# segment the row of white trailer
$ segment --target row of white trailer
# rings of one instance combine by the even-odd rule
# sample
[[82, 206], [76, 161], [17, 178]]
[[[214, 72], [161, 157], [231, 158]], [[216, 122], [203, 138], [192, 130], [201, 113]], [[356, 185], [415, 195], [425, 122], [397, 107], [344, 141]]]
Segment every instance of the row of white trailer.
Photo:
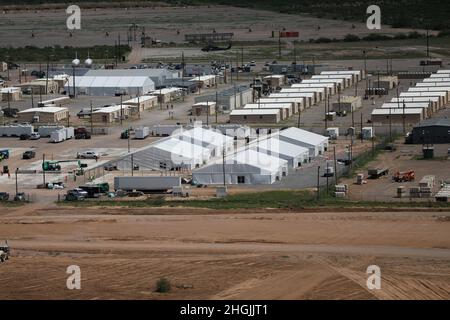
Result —
[[449, 102], [450, 94], [450, 70], [438, 70], [436, 74], [431, 74], [429, 78], [425, 78], [422, 82], [418, 82], [415, 86], [409, 88], [407, 92], [400, 93], [398, 97], [392, 98], [390, 102], [385, 103], [372, 111], [371, 118], [372, 122], [381, 124], [392, 123], [404, 123], [408, 125], [412, 125], [430, 117], [437, 111], [446, 107]]
[[[224, 134], [217, 129], [198, 127], [190, 129], [182, 129], [168, 137], [162, 139], [132, 153], [133, 164], [138, 164], [140, 168], [162, 171], [169, 171], [192, 172], [194, 182], [200, 184], [222, 184], [224, 180], [228, 184], [270, 184], [278, 181], [289, 173], [289, 168], [297, 168], [323, 154], [328, 149], [328, 138], [324, 136], [296, 128], [290, 128], [263, 135], [240, 146], [234, 143], [234, 137]], [[131, 160], [131, 155], [120, 159], [125, 163]]]
[[289, 117], [324, 100], [333, 95], [365, 78], [364, 70], [346, 70], [344, 71], [324, 71], [319, 75], [312, 76], [311, 79], [305, 80], [298, 84], [294, 84], [288, 88], [282, 88], [279, 92], [271, 93], [268, 97], [260, 98], [254, 103], [247, 104], [241, 109], [231, 111], [230, 116], [230, 122], [237, 123], [276, 123]]

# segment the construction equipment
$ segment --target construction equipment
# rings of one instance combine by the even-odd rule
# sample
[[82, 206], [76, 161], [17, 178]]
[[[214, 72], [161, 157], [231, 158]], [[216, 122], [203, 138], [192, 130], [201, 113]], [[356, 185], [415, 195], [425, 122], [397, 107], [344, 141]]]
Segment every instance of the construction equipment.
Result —
[[7, 149], [3, 149], [5, 150], [0, 150], [0, 162], [4, 160], [5, 159], [9, 159], [9, 150]]
[[9, 245], [8, 245], [7, 241], [5, 241], [5, 245], [0, 246], [0, 262], [4, 262], [9, 259], [10, 251]]
[[392, 177], [393, 181], [398, 182], [407, 182], [414, 181], [415, 177], [415, 171], [411, 170], [410, 170], [402, 172], [397, 171]]
[[86, 164], [82, 164], [80, 160], [61, 160], [59, 161], [44, 161], [42, 165], [42, 169], [45, 171], [61, 171], [61, 167], [60, 163], [75, 162], [78, 164], [78, 168], [76, 172], [77, 175], [81, 175], [84, 173], [83, 168], [87, 166]]
[[130, 133], [128, 129], [127, 129], [123, 131], [120, 136], [121, 139], [128, 139], [130, 135]]

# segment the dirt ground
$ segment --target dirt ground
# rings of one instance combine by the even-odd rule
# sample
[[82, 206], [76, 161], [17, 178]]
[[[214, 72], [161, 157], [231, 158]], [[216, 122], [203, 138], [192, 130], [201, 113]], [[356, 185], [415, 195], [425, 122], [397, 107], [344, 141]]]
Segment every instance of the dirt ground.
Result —
[[[422, 145], [404, 145], [402, 139], [396, 142], [397, 150], [393, 152], [383, 152], [378, 156], [376, 160], [370, 162], [365, 168], [387, 167], [390, 170], [389, 175], [376, 179], [366, 179], [367, 184], [359, 185], [355, 184], [356, 178], [341, 181], [349, 185], [349, 197], [354, 200], [377, 201], [429, 201], [434, 202], [434, 198], [409, 198], [409, 188], [418, 186], [420, 180], [426, 175], [435, 175], [435, 184], [432, 190], [433, 195], [440, 189], [441, 181], [450, 181], [450, 158], [448, 155], [449, 144], [435, 144], [435, 160], [422, 160]], [[410, 171], [408, 170], [415, 170], [415, 181], [398, 183], [392, 181], [392, 175], [398, 172]], [[403, 198], [397, 198], [397, 187], [404, 186], [406, 190], [406, 196]], [[367, 169], [356, 172], [364, 174], [367, 178]]]
[[[0, 265], [0, 272], [3, 284], [0, 293], [0, 299], [255, 299], [450, 299], [450, 212], [288, 212], [264, 210], [246, 213], [229, 211], [210, 211], [202, 209], [128, 209], [98, 208], [86, 209], [25, 207], [13, 209], [2, 209], [0, 216], [0, 236], [9, 241], [12, 251], [11, 260]], [[77, 264], [81, 269], [81, 290], [67, 290], [66, 285], [66, 267]], [[381, 290], [369, 290], [366, 286], [368, 265], [378, 265], [381, 269]], [[166, 277], [172, 284], [171, 292], [163, 294], [155, 293], [155, 283], [161, 277]]]
[[[296, 31], [300, 31], [300, 40], [323, 37], [334, 38], [341, 38], [350, 33], [358, 35], [366, 35], [373, 31], [367, 29], [365, 23], [349, 22], [327, 19], [320, 19], [305, 15], [292, 15], [253, 9], [219, 6], [200, 6], [137, 8], [120, 8], [84, 9], [81, 5], [81, 30], [74, 30], [71, 37], [66, 26], [67, 15], [64, 9], [44, 10], [10, 11], [2, 15], [0, 34], [3, 46], [23, 46], [27, 45], [42, 46], [58, 44], [62, 46], [69, 45], [88, 46], [94, 43], [100, 45], [113, 45], [120, 33], [122, 43], [127, 43], [127, 28], [134, 23], [139, 27], [136, 33], [136, 39], [140, 40], [141, 30], [145, 26], [145, 34], [154, 38], [168, 43], [173, 42], [177, 43], [184, 42], [184, 35], [191, 33], [228, 32], [234, 32], [234, 41], [245, 41], [274, 40], [271, 36], [272, 30], [276, 32], [283, 29]], [[382, 26], [382, 33], [408, 32], [412, 29], [394, 29], [388, 26]], [[360, 14], [366, 16], [365, 11]]]

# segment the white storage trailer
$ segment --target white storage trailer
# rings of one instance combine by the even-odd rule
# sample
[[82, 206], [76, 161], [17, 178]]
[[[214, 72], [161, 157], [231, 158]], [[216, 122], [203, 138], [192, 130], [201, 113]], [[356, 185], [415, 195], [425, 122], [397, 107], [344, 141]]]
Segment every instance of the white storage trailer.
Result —
[[8, 125], [0, 126], [0, 136], [13, 137], [18, 137], [23, 134], [32, 135], [30, 134], [34, 132], [34, 127], [31, 125], [24, 125], [18, 124], [20, 125]]
[[146, 192], [165, 192], [176, 187], [181, 187], [181, 178], [172, 176], [138, 176], [134, 177], [126, 176], [120, 177], [114, 177], [114, 189], [117, 190], [131, 191], [134, 190]]
[[149, 137], [150, 131], [148, 127], [140, 127], [135, 129], [135, 138], [138, 139], [145, 139], [148, 135]]
[[59, 130], [64, 128], [64, 126], [42, 126], [38, 128], [38, 133], [40, 134], [41, 138], [44, 137], [50, 137], [52, 132]]
[[181, 132], [182, 128], [182, 125], [154, 125], [152, 129], [152, 134], [158, 136], [168, 136], [177, 131]]

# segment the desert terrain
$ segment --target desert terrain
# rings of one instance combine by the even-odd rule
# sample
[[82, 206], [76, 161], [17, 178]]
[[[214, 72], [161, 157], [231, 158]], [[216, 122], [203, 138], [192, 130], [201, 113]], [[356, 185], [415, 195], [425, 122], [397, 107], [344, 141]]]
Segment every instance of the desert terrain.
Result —
[[[352, 212], [301, 211], [293, 212], [271, 209], [258, 210], [220, 211], [202, 209], [166, 208], [129, 209], [125, 208], [88, 208], [78, 209], [52, 206], [43, 209], [36, 204], [18, 208], [2, 208], [0, 218], [0, 237], [8, 240], [13, 252], [9, 261], [0, 265], [0, 271], [3, 282], [0, 299], [263, 299], [450, 299], [450, 212], [421, 210], [389, 212], [375, 212], [359, 210]], [[81, 290], [67, 290], [66, 285], [66, 267], [77, 264], [81, 269]], [[381, 290], [369, 290], [366, 285], [368, 265], [378, 265], [381, 269]], [[172, 290], [168, 293], [155, 293], [156, 280], [164, 276], [171, 282]]]

